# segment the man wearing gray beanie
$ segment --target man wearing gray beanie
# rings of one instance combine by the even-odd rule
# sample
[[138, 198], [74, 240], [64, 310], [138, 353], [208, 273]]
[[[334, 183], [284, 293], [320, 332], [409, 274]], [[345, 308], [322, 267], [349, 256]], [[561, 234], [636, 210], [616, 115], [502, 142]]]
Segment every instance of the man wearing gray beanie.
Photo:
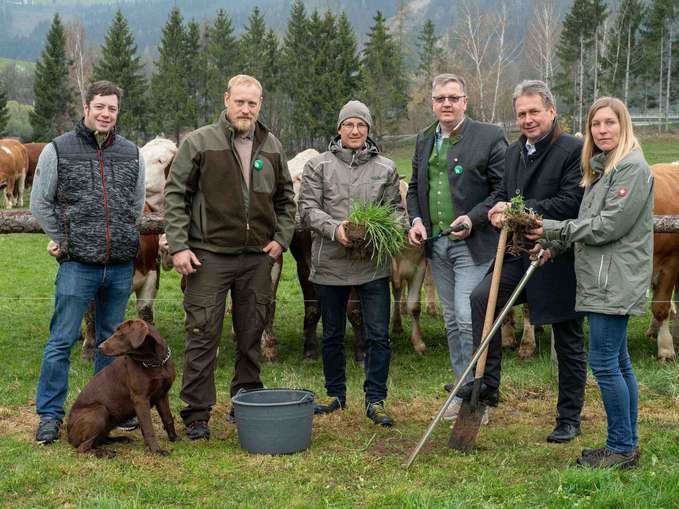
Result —
[[367, 105], [352, 99], [340, 109], [337, 125], [338, 135], [331, 140], [327, 151], [306, 163], [303, 173], [298, 207], [303, 223], [312, 229], [312, 250], [310, 279], [318, 295], [323, 325], [322, 354], [326, 390], [329, 399], [316, 405], [315, 414], [328, 414], [346, 407], [346, 375], [344, 343], [347, 302], [351, 289], [355, 288], [360, 298], [366, 345], [364, 393], [366, 414], [374, 423], [388, 427], [395, 423], [385, 410], [384, 402], [386, 398], [391, 349], [388, 333], [390, 314], [389, 281], [391, 258], [378, 264], [377, 259], [357, 258], [344, 228], [354, 202], [379, 203], [391, 206], [406, 230], [408, 226], [399, 191], [399, 176], [393, 161], [381, 155], [376, 144], [369, 135], [372, 128], [372, 117]]

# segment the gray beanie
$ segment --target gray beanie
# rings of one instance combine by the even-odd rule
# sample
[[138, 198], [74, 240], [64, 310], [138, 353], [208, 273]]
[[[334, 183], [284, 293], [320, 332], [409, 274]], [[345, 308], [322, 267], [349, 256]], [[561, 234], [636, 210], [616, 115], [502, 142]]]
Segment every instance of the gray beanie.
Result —
[[370, 111], [365, 104], [357, 100], [351, 100], [342, 107], [339, 114], [337, 125], [337, 129], [339, 130], [341, 124], [348, 118], [358, 118], [364, 121], [368, 126], [370, 132], [372, 129], [372, 119]]

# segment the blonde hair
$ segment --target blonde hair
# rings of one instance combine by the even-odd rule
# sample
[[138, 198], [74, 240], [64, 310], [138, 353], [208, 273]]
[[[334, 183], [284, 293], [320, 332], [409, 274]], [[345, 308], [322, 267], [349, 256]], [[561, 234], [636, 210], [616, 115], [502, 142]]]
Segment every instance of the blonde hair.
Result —
[[238, 75], [234, 76], [229, 80], [227, 85], [226, 92], [229, 93], [232, 87], [239, 85], [253, 85], [258, 87], [260, 91], [260, 95], [264, 92], [261, 83], [255, 78], [251, 76], [243, 74]]
[[631, 118], [627, 108], [621, 100], [613, 97], [601, 97], [594, 102], [589, 110], [587, 118], [587, 127], [585, 133], [585, 139], [582, 151], [582, 159], [583, 177], [581, 183], [583, 187], [591, 186], [594, 180], [594, 173], [590, 164], [590, 159], [602, 151], [595, 145], [591, 131], [593, 118], [600, 109], [608, 107], [614, 112], [620, 125], [619, 141], [617, 147], [608, 154], [604, 168], [604, 174], [608, 173], [625, 157], [633, 150], [641, 150], [640, 144], [634, 134]]

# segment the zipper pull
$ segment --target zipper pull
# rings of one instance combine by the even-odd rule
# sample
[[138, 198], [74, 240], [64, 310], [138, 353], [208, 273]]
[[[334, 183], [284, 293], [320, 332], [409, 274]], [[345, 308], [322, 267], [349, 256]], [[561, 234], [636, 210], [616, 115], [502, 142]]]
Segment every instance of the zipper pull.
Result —
[[249, 222], [246, 222], [246, 230], [249, 231], [250, 229], [250, 227]]

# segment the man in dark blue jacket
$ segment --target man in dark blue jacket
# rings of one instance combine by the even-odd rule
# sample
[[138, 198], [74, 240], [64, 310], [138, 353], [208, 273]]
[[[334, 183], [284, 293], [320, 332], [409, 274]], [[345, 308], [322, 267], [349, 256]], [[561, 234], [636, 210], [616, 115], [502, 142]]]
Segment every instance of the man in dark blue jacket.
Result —
[[[118, 87], [108, 81], [98, 81], [89, 86], [83, 106], [84, 117], [73, 130], [58, 137], [45, 147], [39, 159], [31, 196], [31, 211], [50, 239], [47, 250], [61, 263], [56, 280], [55, 307], [50, 326], [50, 334], [44, 353], [36, 399], [36, 410], [41, 419], [36, 432], [36, 442], [44, 444], [57, 440], [64, 415], [64, 402], [67, 394], [70, 351], [79, 336], [81, 323], [89, 302], [95, 300], [95, 324], [97, 345], [109, 337], [123, 320], [132, 285], [133, 261], [138, 250], [139, 238], [136, 223], [142, 215], [144, 200], [144, 173], [143, 160], [136, 145], [115, 133], [121, 93]], [[98, 372], [114, 360], [96, 351], [94, 371]]]
[[[500, 228], [504, 223], [504, 212], [511, 198], [518, 195], [523, 196], [526, 207], [531, 208], [545, 219], [563, 220], [577, 217], [582, 195], [580, 163], [582, 144], [580, 140], [561, 131], [557, 121], [554, 99], [547, 85], [540, 81], [524, 81], [516, 87], [513, 98], [518, 127], [523, 135], [507, 149], [503, 181], [491, 198], [494, 205], [487, 214], [493, 226]], [[528, 302], [531, 322], [536, 325], [552, 324], [559, 369], [559, 386], [556, 427], [546, 439], [550, 442], [559, 443], [568, 442], [580, 433], [580, 414], [583, 406], [586, 374], [582, 318], [575, 310], [575, 292], [576, 286], [573, 251], [569, 250], [537, 271], [528, 282], [517, 303]], [[497, 406], [501, 364], [501, 340], [499, 332], [490, 342], [481, 395], [487, 405]], [[527, 252], [517, 256], [506, 255], [502, 270], [496, 309], [502, 308], [531, 263]], [[473, 292], [471, 298], [474, 339], [475, 348], [480, 343], [492, 274], [488, 274]], [[472, 386], [465, 386], [461, 392], [463, 397], [469, 397]]]
[[[442, 304], [451, 363], [457, 378], [463, 372], [473, 353], [471, 314], [469, 298], [472, 291], [484, 276], [495, 253], [498, 238], [497, 233], [489, 224], [484, 204], [501, 180], [507, 142], [502, 130], [494, 125], [475, 121], [464, 115], [467, 107], [466, 85], [461, 77], [451, 74], [441, 74], [434, 79], [432, 87], [432, 108], [437, 120], [418, 135], [412, 166], [413, 172], [407, 195], [407, 206], [412, 226], [409, 232], [409, 242], [414, 246], [425, 244], [425, 252], [431, 259], [432, 272]], [[451, 420], [457, 415], [461, 400], [457, 399], [449, 407], [443, 418]], [[465, 228], [448, 236], [442, 235], [443, 230], [459, 225]]]

